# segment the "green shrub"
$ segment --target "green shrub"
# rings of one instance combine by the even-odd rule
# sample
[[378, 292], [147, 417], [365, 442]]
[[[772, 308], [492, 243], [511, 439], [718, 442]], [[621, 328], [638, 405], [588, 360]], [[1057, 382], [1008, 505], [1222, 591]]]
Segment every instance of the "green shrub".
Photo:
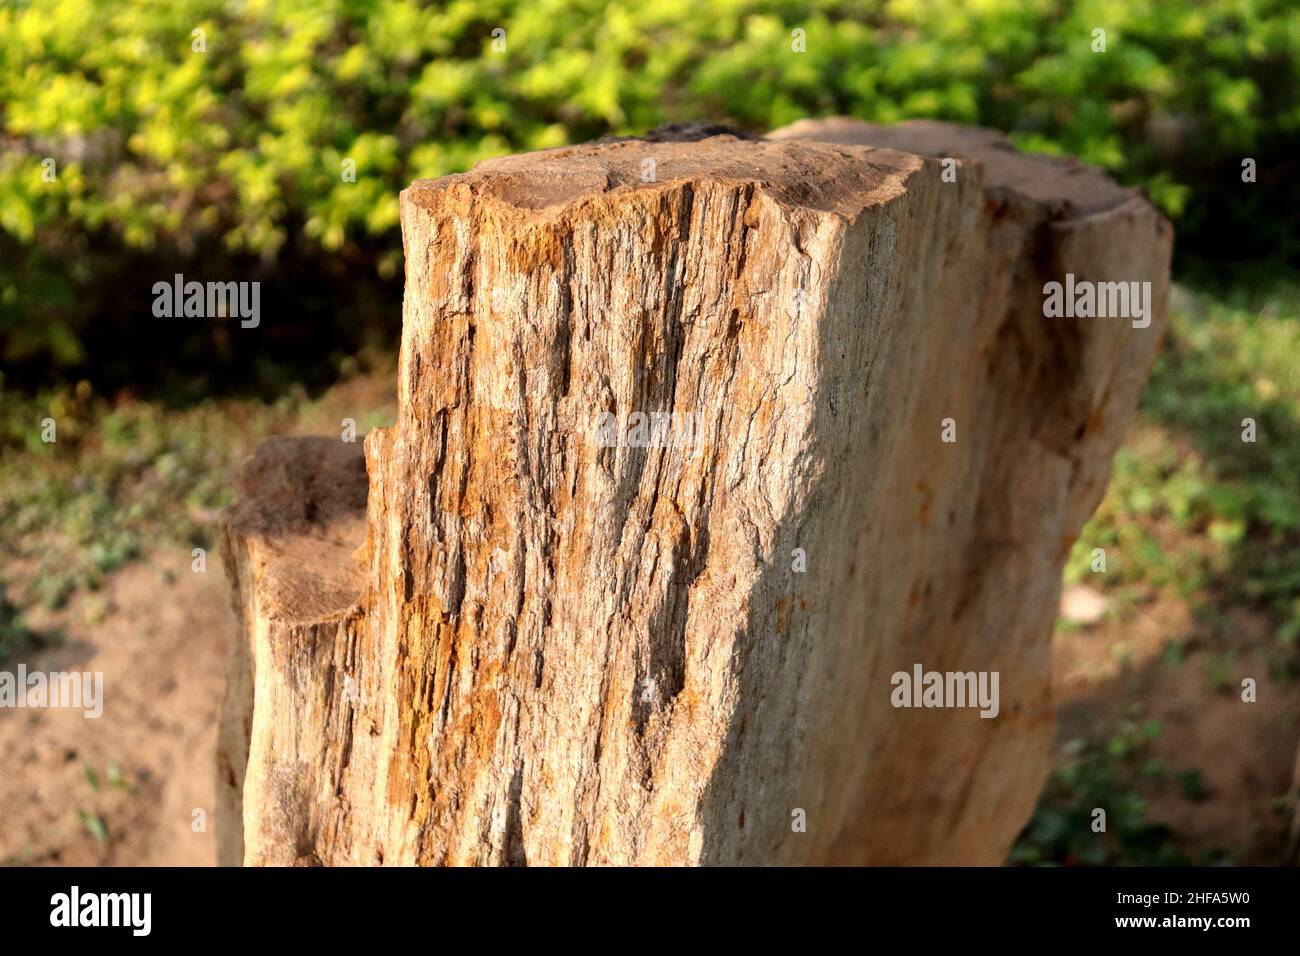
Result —
[[[139, 364], [109, 361], [153, 338], [148, 287], [174, 270], [275, 280], [285, 293], [277, 311], [309, 325], [311, 340], [350, 343], [357, 330], [339, 318], [345, 310], [369, 319], [391, 311], [401, 257], [396, 195], [411, 179], [459, 171], [488, 156], [643, 130], [668, 119], [723, 118], [760, 130], [808, 115], [845, 113], [880, 121], [925, 116], [1000, 127], [1029, 148], [1074, 153], [1147, 190], [1180, 225], [1179, 250], [1210, 258], [1296, 256], [1296, 150], [1300, 113], [1300, 8], [1287, 0], [892, 0], [718, 0], [705, 6], [680, 0], [651, 4], [580, 0], [460, 0], [429, 6], [410, 0], [172, 0], [166, 4], [91, 0], [9, 0], [0, 13], [0, 354], [6, 362], [139, 377]], [[307, 293], [323, 284], [349, 288], [365, 276], [378, 280], [375, 303]], [[218, 364], [238, 356], [215, 332], [201, 360]], [[1245, 155], [1259, 163], [1259, 183], [1244, 185], [1239, 172]], [[189, 337], [152, 343], [166, 356], [195, 345]], [[1107, 52], [1092, 52], [1092, 30], [1107, 30]], [[806, 31], [806, 53], [791, 51], [795, 28]], [[355, 183], [340, 175], [345, 158], [356, 162]], [[493, 29], [505, 29], [506, 50], [493, 49]], [[57, 181], [41, 177], [46, 158], [55, 160]], [[205, 52], [195, 52], [195, 30], [204, 30]]]
[[[1057, 866], [1137, 865], [1142, 866], [1185, 866], [1189, 862], [1177, 848], [1169, 826], [1149, 819], [1145, 791], [1168, 788], [1168, 769], [1148, 755], [1149, 746], [1162, 732], [1158, 720], [1139, 724], [1126, 720], [1104, 747], [1088, 747], [1081, 739], [1067, 743], [1065, 758], [1048, 781], [1035, 812], [1014, 845], [1008, 862], [1014, 865]], [[1177, 779], [1186, 800], [1205, 798], [1198, 770], [1189, 769], [1178, 772]]]

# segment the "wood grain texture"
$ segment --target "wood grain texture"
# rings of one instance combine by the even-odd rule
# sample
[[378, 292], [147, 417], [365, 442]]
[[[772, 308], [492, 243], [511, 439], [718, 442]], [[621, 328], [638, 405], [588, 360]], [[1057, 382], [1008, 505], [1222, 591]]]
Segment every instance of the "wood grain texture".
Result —
[[[221, 862], [256, 864], [506, 864], [999, 863], [1031, 811], [1046, 773], [1052, 730], [1048, 648], [1066, 553], [1103, 493], [1112, 456], [1155, 356], [1164, 325], [1172, 231], [1147, 202], [1079, 164], [1017, 155], [991, 132], [923, 123], [887, 129], [831, 120], [755, 139], [701, 126], [494, 160], [466, 174], [415, 183], [401, 195], [406, 277], [397, 423], [365, 437], [365, 473], [352, 447], [331, 439], [277, 440], [256, 455], [226, 527], [226, 562], [245, 629], [234, 656], [222, 741]], [[1149, 329], [1118, 319], [1044, 319], [1042, 285], [1069, 272], [1091, 280], [1150, 280], [1156, 305]], [[893, 708], [890, 675], [919, 663], [931, 670], [1000, 672], [1000, 713]], [[693, 414], [693, 442], [602, 448], [601, 412]], [[945, 156], [958, 156], [956, 182], [943, 180]], [[940, 441], [943, 419], [955, 419], [957, 442]]]

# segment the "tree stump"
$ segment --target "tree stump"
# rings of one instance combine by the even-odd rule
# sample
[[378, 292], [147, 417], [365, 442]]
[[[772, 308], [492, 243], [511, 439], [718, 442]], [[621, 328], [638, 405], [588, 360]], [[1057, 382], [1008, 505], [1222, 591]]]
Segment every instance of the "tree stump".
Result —
[[[1048, 649], [1066, 554], [1104, 492], [1112, 457], [1157, 351], [1164, 324], [1172, 230], [1145, 200], [1079, 163], [1017, 154], [998, 134], [931, 123], [885, 128], [834, 120], [792, 127], [763, 140], [712, 127], [689, 127], [484, 162], [471, 173], [415, 183], [401, 194], [406, 280], [396, 424], [367, 434], [363, 454], [339, 439], [276, 439], [254, 456], [225, 527], [225, 562], [242, 620], [221, 738], [220, 861], [251, 864], [999, 864], [1029, 816], [1047, 772], [1052, 729]], [[1073, 282], [1149, 281], [1148, 325], [1120, 318], [1046, 317], [1044, 285]], [[992, 707], [955, 699], [964, 675], [998, 692]]]

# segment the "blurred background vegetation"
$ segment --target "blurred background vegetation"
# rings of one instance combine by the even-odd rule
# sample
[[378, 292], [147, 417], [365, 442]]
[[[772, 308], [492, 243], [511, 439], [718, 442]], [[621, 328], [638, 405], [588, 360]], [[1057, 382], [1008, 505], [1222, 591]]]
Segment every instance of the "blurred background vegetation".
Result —
[[[230, 379], [275, 387], [274, 364], [307, 351], [326, 375], [371, 329], [390, 339], [397, 320], [400, 260], [397, 192], [412, 180], [464, 170], [485, 157], [646, 130], [666, 120], [714, 118], [762, 131], [808, 116], [841, 113], [883, 122], [921, 116], [998, 127], [1029, 149], [1072, 153], [1147, 191], [1177, 223], [1180, 264], [1297, 260], [1300, 205], [1300, 8], [1287, 0], [906, 0], [608, 3], [603, 0], [460, 0], [438, 5], [406, 0], [205, 0], [9, 0], [0, 11], [0, 345], [11, 383], [45, 382], [52, 371], [137, 388], [150, 368], [180, 393], [205, 394]], [[210, 342], [188, 325], [148, 322], [151, 281], [177, 271], [265, 278], [269, 321], [252, 357], [214, 330]], [[1242, 157], [1257, 160], [1259, 183], [1243, 189]], [[1106, 29], [1107, 52], [1092, 52], [1092, 30]], [[356, 182], [344, 182], [339, 169], [346, 158], [356, 161]], [[792, 53], [791, 33], [806, 32], [806, 53]], [[56, 162], [56, 182], [41, 177], [46, 157]], [[505, 51], [492, 48], [496, 28], [505, 29]]]
[[[1074, 154], [1145, 191], [1177, 227], [1175, 325], [1106, 499], [1076, 548], [1066, 580], [1088, 581], [1091, 548], [1108, 547], [1118, 559], [1095, 586], [1107, 597], [1107, 621], [1119, 628], [1174, 603], [1188, 614], [1160, 660], [1176, 667], [1204, 657], [1207, 693], [1221, 693], [1241, 655], [1256, 654], [1294, 697], [1300, 617], [1300, 294], [1294, 271], [1300, 254], [1300, 5], [1291, 0], [725, 0], [631, 3], [600, 0], [242, 0], [4, 0], [0, 18], [0, 553], [10, 565], [11, 593], [0, 590], [0, 657], [55, 639], [27, 621], [28, 607], [54, 608], [162, 543], [210, 546], [240, 456], [266, 434], [334, 421], [351, 408], [362, 430], [391, 413], [391, 363], [399, 332], [402, 255], [396, 194], [413, 179], [461, 171], [490, 156], [644, 131], [668, 120], [714, 119], [761, 131], [805, 117], [842, 113], [882, 123], [923, 116], [1002, 129], [1025, 149]], [[1061, 768], [1015, 855], [1019, 863], [1267, 859], [1257, 847], [1178, 847], [1176, 834], [1144, 817], [1151, 786], [1203, 801], [1208, 787], [1191, 767], [1149, 773], [1162, 722], [1127, 709], [1062, 743]], [[188, 278], [263, 281], [261, 328], [154, 320], [151, 285], [179, 271]], [[1128, 808], [1125, 827], [1105, 848], [1073, 843], [1100, 788]], [[1295, 795], [1267, 793], [1258, 814], [1285, 816]], [[1141, 676], [1121, 659], [1116, 685], [1135, 694]], [[57, 418], [58, 444], [40, 442], [40, 419]], [[1241, 444], [1240, 420], [1259, 421], [1259, 443]], [[1252, 834], [1275, 834], [1277, 820], [1252, 818]], [[1244, 158], [1256, 160], [1257, 182], [1242, 182]], [[806, 53], [792, 51], [792, 30], [804, 30]], [[1106, 30], [1106, 53], [1092, 51], [1097, 28]], [[356, 162], [355, 183], [340, 175], [346, 159]]]

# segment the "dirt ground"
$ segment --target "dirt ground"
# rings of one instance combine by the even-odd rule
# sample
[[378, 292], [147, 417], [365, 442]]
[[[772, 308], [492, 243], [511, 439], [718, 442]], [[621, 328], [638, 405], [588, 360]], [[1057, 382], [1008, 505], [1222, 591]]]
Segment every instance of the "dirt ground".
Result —
[[[1227, 854], [1235, 865], [1278, 865], [1290, 862], [1290, 800], [1300, 739], [1300, 700], [1293, 682], [1273, 680], [1265, 655], [1272, 634], [1268, 618], [1243, 609], [1234, 610], [1227, 627], [1212, 629], [1194, 623], [1185, 603], [1164, 599], [1119, 621], [1101, 621], [1092, 627], [1059, 631], [1054, 642], [1053, 681], [1058, 707], [1058, 763], [1072, 739], [1102, 742], [1122, 720], [1160, 721], [1161, 733], [1152, 743], [1149, 757], [1176, 771], [1198, 771], [1204, 794], [1191, 800], [1176, 787], [1149, 788], [1147, 818], [1170, 826], [1176, 846], [1192, 861], [1214, 852]], [[1256, 702], [1243, 702], [1241, 680], [1256, 680]], [[1223, 667], [1218, 687], [1210, 677]]]
[[104, 715], [94, 720], [73, 709], [0, 709], [0, 766], [10, 770], [0, 776], [0, 861], [12, 864], [83, 865], [214, 865], [215, 859], [212, 819], [217, 715], [225, 678], [226, 653], [236, 625], [220, 563], [209, 558], [206, 573], [192, 572], [190, 552], [178, 550], [153, 554], [110, 575], [98, 593], [81, 592], [60, 612], [29, 615], [35, 628], [58, 628], [66, 637], [56, 646], [23, 659], [29, 671], [74, 670], [103, 671]]
[[[60, 612], [31, 617], [33, 626], [62, 629], [65, 641], [24, 661], [29, 669], [103, 671], [106, 709], [99, 720], [62, 710], [0, 710], [0, 766], [23, 770], [0, 775], [0, 862], [54, 865], [211, 865], [214, 861], [212, 818], [215, 737], [227, 649], [237, 627], [219, 561], [210, 554], [207, 573], [192, 573], [188, 551], [162, 551], [111, 574], [98, 593], [81, 592]], [[1201, 640], [1183, 605], [1173, 602], [1144, 610], [1122, 622], [1105, 621], [1057, 635], [1053, 678], [1061, 706], [1059, 747], [1074, 738], [1102, 739], [1120, 718], [1161, 719], [1164, 729], [1151, 754], [1172, 767], [1199, 769], [1206, 794], [1193, 802], [1176, 793], [1154, 794], [1149, 802], [1149, 816], [1170, 825], [1190, 858], [1215, 849], [1230, 850], [1236, 863], [1276, 864], [1285, 860], [1287, 819], [1277, 806], [1291, 786], [1300, 726], [1300, 702], [1286, 684], [1272, 681], [1259, 652], [1262, 622], [1245, 615], [1234, 623], [1233, 674], [1257, 677], [1258, 703], [1242, 704], [1239, 693], [1213, 689], [1205, 674], [1208, 655], [1224, 651]], [[1186, 657], [1170, 662], [1166, 649], [1177, 639], [1188, 643]], [[196, 822], [196, 809], [206, 813], [205, 826]]]

